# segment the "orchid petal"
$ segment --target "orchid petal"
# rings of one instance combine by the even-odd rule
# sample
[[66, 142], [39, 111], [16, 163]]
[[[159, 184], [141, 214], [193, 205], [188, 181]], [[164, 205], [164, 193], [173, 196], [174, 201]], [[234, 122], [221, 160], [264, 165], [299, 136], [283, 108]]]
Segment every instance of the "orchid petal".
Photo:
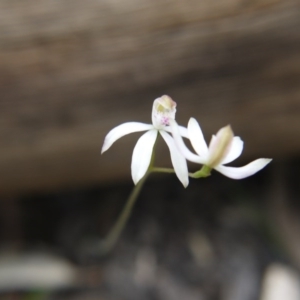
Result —
[[[184, 137], [188, 139], [189, 139], [189, 136], [187, 128], [179, 125], [177, 124], [179, 131], [180, 136]], [[171, 133], [172, 133], [172, 131], [170, 127], [170, 126], [167, 127], [166, 128], [165, 126], [164, 131]]]
[[190, 119], [188, 125], [188, 132], [191, 143], [194, 149], [198, 155], [202, 156], [206, 156], [208, 152], [208, 148], [203, 136], [200, 126], [196, 120], [197, 119], [191, 118]]
[[128, 134], [135, 132], [137, 132], [149, 130], [153, 128], [153, 124], [148, 124], [137, 122], [126, 122], [114, 128], [106, 135], [103, 146], [101, 152], [102, 153], [109, 149], [114, 142], [120, 138]]
[[161, 136], [162, 136], [169, 148], [172, 162], [174, 169], [175, 172], [177, 176], [182, 183], [184, 187], [187, 187], [189, 182], [188, 173], [187, 163], [185, 158], [184, 157], [179, 151], [177, 148], [173, 139], [169, 134], [163, 131], [160, 131]]
[[242, 179], [250, 176], [261, 170], [263, 168], [269, 163], [270, 163], [272, 159], [262, 158], [254, 161], [242, 167], [234, 167], [222, 166], [222, 165], [215, 167], [216, 170], [226, 176], [233, 179]]
[[155, 143], [158, 131], [154, 129], [153, 129], [151, 130], [150, 130], [144, 134], [138, 139], [137, 143], [134, 148], [132, 158], [131, 168], [132, 176], [134, 183], [137, 184], [140, 179], [144, 176], [147, 171], [150, 164], [154, 143]]
[[173, 137], [176, 145], [179, 150], [187, 160], [191, 161], [191, 162], [203, 164], [206, 162], [206, 158], [198, 157], [200, 156], [196, 155], [189, 150], [184, 143], [182, 138], [180, 134], [179, 127], [175, 120], [170, 123]]
[[229, 152], [226, 156], [221, 163], [223, 165], [231, 162], [240, 156], [242, 152], [243, 148], [243, 144], [244, 144], [240, 137], [236, 136], [233, 139], [231, 147]]

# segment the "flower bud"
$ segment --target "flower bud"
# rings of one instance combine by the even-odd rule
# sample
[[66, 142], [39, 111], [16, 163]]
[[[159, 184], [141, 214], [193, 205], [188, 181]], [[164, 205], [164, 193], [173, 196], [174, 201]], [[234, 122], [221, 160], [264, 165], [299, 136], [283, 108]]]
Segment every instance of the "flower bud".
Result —
[[222, 162], [228, 153], [229, 153], [234, 135], [230, 125], [227, 126], [222, 128], [218, 131], [217, 136], [213, 136], [209, 146], [209, 157], [207, 165], [211, 168], [213, 168], [217, 166], [222, 163]]

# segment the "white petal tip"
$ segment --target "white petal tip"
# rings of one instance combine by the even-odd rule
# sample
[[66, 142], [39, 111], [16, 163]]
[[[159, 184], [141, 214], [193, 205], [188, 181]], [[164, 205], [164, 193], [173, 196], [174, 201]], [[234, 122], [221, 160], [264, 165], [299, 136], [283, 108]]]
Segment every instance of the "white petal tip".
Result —
[[137, 185], [140, 181], [145, 175], [144, 173], [144, 176], [138, 177], [132, 177], [132, 179], [134, 183], [134, 185]]
[[143, 177], [146, 173], [144, 173], [141, 177], [140, 173], [139, 176], [133, 176], [135, 175], [139, 175], [137, 174], [133, 174], [134, 173], [136, 172], [132, 172], [132, 176], [132, 179], [135, 185], [137, 185], [139, 182]]
[[257, 164], [257, 170], [254, 174], [259, 171], [263, 169], [266, 166], [273, 160], [269, 158], [260, 158], [262, 159], [258, 159], [256, 160]]
[[189, 184], [188, 180], [187, 182], [182, 182], [182, 185], [183, 183], [184, 188], [187, 188]]
[[134, 185], [138, 185], [136, 184], [140, 181], [139, 180], [133, 179]]
[[101, 150], [101, 154], [102, 154], [106, 151], [107, 151], [109, 147], [106, 146], [106, 143], [104, 143]]
[[179, 179], [184, 187], [185, 188], [187, 188], [189, 184], [189, 177], [187, 176], [183, 176], [185, 177], [180, 179], [179, 177]]
[[261, 165], [261, 170], [263, 168], [270, 163], [273, 159], [269, 158], [262, 158], [260, 159]]
[[110, 148], [112, 144], [109, 138], [106, 136], [104, 140], [103, 145], [101, 150], [101, 154], [102, 154]]

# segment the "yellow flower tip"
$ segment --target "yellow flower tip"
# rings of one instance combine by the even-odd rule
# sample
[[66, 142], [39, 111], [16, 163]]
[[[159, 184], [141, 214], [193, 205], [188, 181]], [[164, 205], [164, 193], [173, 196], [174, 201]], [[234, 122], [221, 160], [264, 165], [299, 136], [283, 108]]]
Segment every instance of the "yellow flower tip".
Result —
[[165, 112], [166, 110], [171, 111], [176, 108], [176, 102], [172, 100], [172, 98], [166, 95], [164, 95], [159, 98], [155, 99], [157, 100], [157, 111], [161, 112]]

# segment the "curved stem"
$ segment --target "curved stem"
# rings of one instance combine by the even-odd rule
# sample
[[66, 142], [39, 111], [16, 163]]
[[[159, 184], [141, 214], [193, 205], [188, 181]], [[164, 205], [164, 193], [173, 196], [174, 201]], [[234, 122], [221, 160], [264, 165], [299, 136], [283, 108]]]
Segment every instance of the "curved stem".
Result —
[[118, 218], [116, 222], [108, 234], [103, 243], [101, 246], [101, 254], [105, 254], [109, 252], [114, 246], [116, 243], [126, 224], [132, 211], [132, 209], [138, 197], [142, 187], [147, 178], [150, 173], [150, 171], [148, 171], [145, 175], [137, 184], [132, 191], [127, 201], [123, 210]]
[[203, 165], [203, 167], [198, 171], [194, 173], [189, 173], [189, 176], [192, 178], [204, 178], [210, 176], [211, 172], [211, 168], [205, 165]]

